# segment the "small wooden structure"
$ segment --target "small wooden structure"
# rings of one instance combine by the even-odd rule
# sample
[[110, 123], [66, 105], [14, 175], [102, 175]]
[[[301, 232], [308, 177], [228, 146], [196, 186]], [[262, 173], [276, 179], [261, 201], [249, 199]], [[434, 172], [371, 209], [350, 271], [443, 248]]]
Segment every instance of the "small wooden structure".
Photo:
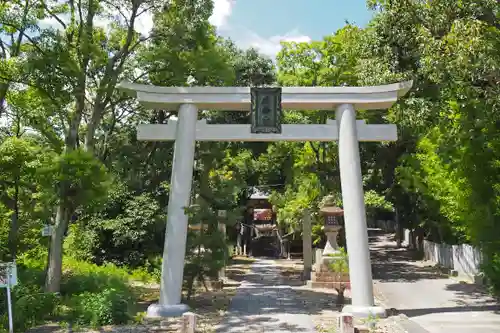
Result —
[[252, 193], [248, 199], [246, 205], [246, 210], [241, 222], [236, 224], [235, 228], [236, 236], [236, 254], [251, 255], [263, 255], [272, 256], [277, 252], [276, 247], [276, 213], [272, 205], [269, 200], [269, 193], [254, 187], [249, 189]]

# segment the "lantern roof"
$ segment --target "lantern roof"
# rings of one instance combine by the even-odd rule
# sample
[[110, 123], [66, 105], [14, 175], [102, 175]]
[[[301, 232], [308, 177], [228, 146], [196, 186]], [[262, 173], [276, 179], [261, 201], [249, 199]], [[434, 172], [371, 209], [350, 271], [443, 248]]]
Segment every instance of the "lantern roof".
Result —
[[339, 207], [333, 206], [324, 206], [320, 209], [320, 213], [323, 215], [329, 215], [342, 216], [344, 213], [343, 209]]

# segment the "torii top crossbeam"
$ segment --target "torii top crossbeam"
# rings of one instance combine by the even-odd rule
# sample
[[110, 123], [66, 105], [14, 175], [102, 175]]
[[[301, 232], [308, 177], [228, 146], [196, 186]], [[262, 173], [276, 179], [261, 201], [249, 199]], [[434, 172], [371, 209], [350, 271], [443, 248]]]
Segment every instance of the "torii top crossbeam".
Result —
[[[356, 109], [368, 110], [389, 108], [396, 102], [398, 98], [406, 94], [412, 85], [411, 81], [378, 86], [356, 87], [282, 87], [282, 108], [296, 110], [335, 110], [336, 106], [344, 104], [351, 104]], [[250, 87], [164, 87], [123, 82], [118, 85], [118, 89], [125, 91], [137, 98], [140, 103], [146, 107], [173, 110], [177, 110], [181, 104], [194, 104], [200, 109], [206, 109], [236, 111], [249, 111], [251, 106], [250, 93]]]

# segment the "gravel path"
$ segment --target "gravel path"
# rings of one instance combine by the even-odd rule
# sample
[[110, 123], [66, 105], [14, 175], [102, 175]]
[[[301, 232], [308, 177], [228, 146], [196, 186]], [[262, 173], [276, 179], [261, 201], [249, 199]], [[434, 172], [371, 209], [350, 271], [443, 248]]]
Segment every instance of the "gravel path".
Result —
[[253, 263], [251, 273], [247, 274], [231, 303], [227, 315], [217, 329], [217, 333], [275, 333], [294, 332], [315, 333], [314, 324], [310, 315], [307, 302], [300, 296], [292, 286], [280, 284], [283, 282], [279, 269], [273, 260], [258, 259]]

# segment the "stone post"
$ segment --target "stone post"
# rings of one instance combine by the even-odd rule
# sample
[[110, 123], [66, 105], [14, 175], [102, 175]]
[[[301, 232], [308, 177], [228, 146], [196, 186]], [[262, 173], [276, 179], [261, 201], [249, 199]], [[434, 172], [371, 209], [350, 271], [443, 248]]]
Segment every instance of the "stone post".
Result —
[[313, 257], [312, 250], [312, 234], [311, 217], [311, 213], [307, 208], [303, 214], [303, 227], [302, 225], [303, 232], [303, 252], [304, 280], [311, 280], [312, 262]]
[[[226, 246], [226, 224], [223, 222], [219, 222], [218, 225], [220, 231], [224, 240], [224, 246]], [[226, 262], [226, 258], [224, 261], [224, 266], [220, 269], [219, 274], [219, 278], [220, 280], [224, 280], [226, 276], [225, 271], [225, 267], [227, 263]], [[219, 218], [221, 218], [220, 215]]]
[[240, 256], [243, 252], [242, 247], [242, 230], [243, 226], [239, 223], [237, 225], [237, 232], [236, 251], [236, 255]]
[[161, 317], [180, 316], [190, 308], [186, 305], [181, 303], [181, 294], [188, 224], [188, 217], [185, 213], [185, 209], [189, 206], [193, 172], [197, 115], [197, 106], [190, 104], [182, 104], [179, 109], [172, 171], [168, 210], [166, 233], [162, 265], [162, 270], [160, 286], [160, 297], [159, 304], [153, 304], [148, 307], [147, 317]]
[[323, 250], [318, 248], [316, 248], [315, 251], [315, 262], [314, 269], [317, 271], [319, 271], [322, 263], [322, 254]]
[[337, 324], [338, 332], [341, 333], [354, 333], [355, 331], [354, 326], [354, 322], [352, 314], [348, 313], [343, 313], [337, 318], [338, 322]]
[[196, 315], [191, 312], [187, 312], [182, 315], [182, 322], [181, 333], [195, 333], [196, 331]]
[[344, 307], [343, 312], [349, 312], [355, 316], [362, 317], [376, 316], [385, 317], [386, 313], [383, 308], [374, 306], [373, 287], [365, 208], [358, 139], [355, 108], [350, 104], [341, 104], [336, 111], [336, 120], [339, 132], [339, 163], [342, 193], [347, 248], [348, 252], [352, 299], [352, 304]]

